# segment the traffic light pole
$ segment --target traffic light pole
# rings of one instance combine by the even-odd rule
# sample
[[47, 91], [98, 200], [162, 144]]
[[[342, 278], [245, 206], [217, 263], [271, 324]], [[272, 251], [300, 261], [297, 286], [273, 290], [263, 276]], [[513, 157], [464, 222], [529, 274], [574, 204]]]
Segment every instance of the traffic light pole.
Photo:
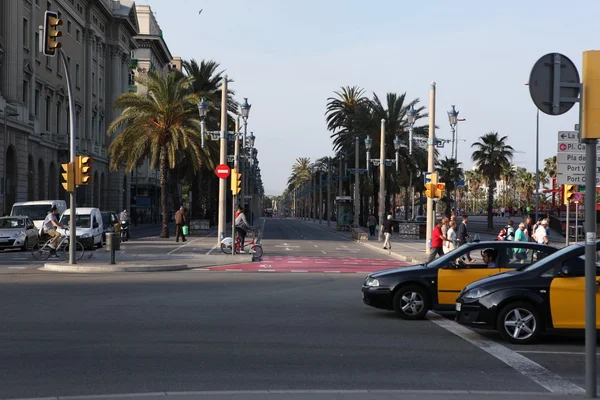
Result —
[[569, 244], [569, 222], [570, 202], [568, 201], [566, 201], [566, 240], [565, 245], [568, 246]]
[[[239, 135], [239, 116], [235, 123], [235, 132], [234, 155], [234, 171], [232, 171], [230, 179], [237, 181], [237, 174], [239, 170], [239, 142], [240, 144]], [[235, 219], [236, 207], [238, 197], [236, 193], [236, 189], [234, 189], [234, 185], [231, 185], [232, 193], [232, 255], [236, 255], [235, 243], [236, 245]], [[239, 250], [243, 250], [242, 248]]]
[[[61, 58], [65, 72], [69, 109], [69, 127], [70, 135], [69, 139], [70, 143], [70, 160], [75, 166], [76, 160], [75, 131], [74, 108], [75, 108], [71, 76], [67, 56], [62, 48], [57, 48], [58, 53]], [[69, 264], [76, 264], [75, 249], [76, 251], [76, 212], [75, 191], [69, 192], [70, 200], [70, 227], [69, 232], [70, 236], [69, 241]]]

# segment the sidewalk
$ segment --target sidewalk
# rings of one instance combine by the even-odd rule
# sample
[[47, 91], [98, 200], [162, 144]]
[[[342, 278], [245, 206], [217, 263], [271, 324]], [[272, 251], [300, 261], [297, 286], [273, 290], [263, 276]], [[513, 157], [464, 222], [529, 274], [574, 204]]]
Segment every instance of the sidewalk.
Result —
[[[355, 241], [371, 249], [390, 256], [396, 259], [410, 263], [421, 263], [427, 261], [429, 256], [425, 253], [425, 239], [415, 239], [401, 238], [396, 232], [391, 239], [391, 250], [383, 249], [383, 240], [379, 241], [377, 237], [369, 236], [369, 241]], [[338, 235], [350, 240], [354, 240], [350, 231], [337, 231], [336, 221], [331, 221], [329, 226], [327, 226], [327, 221], [322, 221], [320, 225], [318, 220], [299, 220], [305, 223], [314, 225], [322, 229], [336, 233]], [[469, 232], [472, 234], [478, 234], [481, 241], [496, 240], [496, 234]], [[368, 232], [367, 228], [362, 229]]]

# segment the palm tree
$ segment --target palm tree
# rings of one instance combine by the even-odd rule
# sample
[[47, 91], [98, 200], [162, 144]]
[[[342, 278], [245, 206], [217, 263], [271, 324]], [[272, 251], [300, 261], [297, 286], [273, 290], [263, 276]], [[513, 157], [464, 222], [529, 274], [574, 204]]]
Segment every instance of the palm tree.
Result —
[[536, 181], [535, 174], [532, 173], [523, 168], [519, 170], [519, 176], [517, 185], [518, 189], [522, 196], [525, 200], [526, 204], [531, 204], [535, 190]]
[[[515, 180], [517, 176], [516, 171], [516, 166], [510, 164], [503, 166], [501, 173], [501, 178], [504, 183], [504, 189], [502, 193], [503, 197], [502, 202], [511, 206], [513, 201], [509, 201], [510, 189], [512, 187], [514, 187]], [[514, 195], [513, 198], [514, 201]]]
[[[450, 204], [451, 200], [450, 197], [452, 192], [454, 192], [455, 186], [458, 181], [462, 179], [464, 172], [460, 162], [453, 158], [446, 157], [436, 161], [436, 171], [438, 174], [439, 181], [445, 183], [446, 193], [444, 200], [446, 203], [446, 212], [448, 216], [450, 213]], [[454, 199], [455, 203], [456, 199]]]
[[167, 210], [167, 173], [169, 168], [175, 168], [178, 155], [183, 154], [187, 156], [191, 167], [196, 171], [205, 160], [204, 152], [201, 147], [200, 128], [200, 121], [197, 109], [198, 97], [190, 91], [193, 78], [179, 78], [173, 73], [163, 76], [155, 72], [150, 72], [140, 80], [148, 89], [147, 96], [135, 93], [124, 93], [115, 101], [115, 108], [124, 110], [110, 125], [107, 130], [108, 136], [123, 130], [113, 141], [109, 147], [110, 169], [115, 171], [124, 165], [126, 172], [131, 172], [135, 165], [149, 157], [151, 168], [159, 168], [162, 209], [162, 228], [160, 236], [164, 238], [169, 237]]
[[310, 180], [312, 172], [312, 166], [309, 158], [304, 157], [302, 158], [298, 158], [295, 163], [292, 167], [292, 171], [287, 183], [290, 190], [298, 187], [304, 183]]
[[494, 202], [494, 191], [496, 187], [496, 181], [501, 175], [502, 169], [509, 165], [512, 159], [514, 150], [511, 146], [506, 144], [507, 136], [499, 137], [498, 132], [491, 132], [480, 137], [480, 141], [472, 144], [472, 146], [475, 150], [472, 155], [472, 159], [475, 163], [477, 167], [487, 179], [488, 187], [488, 202], [487, 206], [488, 216], [488, 229], [493, 231], [493, 215], [492, 211]]
[[[209, 109], [206, 121], [209, 126], [212, 122], [220, 122], [221, 109], [221, 88], [225, 70], [220, 70], [220, 64], [212, 60], [202, 60], [199, 65], [196, 60], [192, 59], [189, 61], [183, 61], [182, 66], [187, 76], [192, 77], [194, 80], [191, 89], [197, 94], [199, 98], [203, 97], [213, 105]], [[228, 87], [228, 111], [234, 114], [238, 113], [239, 105], [232, 96], [236, 93]], [[227, 82], [233, 82], [232, 78]]]
[[557, 159], [556, 155], [551, 157], [544, 160], [544, 167], [543, 169], [546, 173], [549, 179], [556, 178], [557, 174]]

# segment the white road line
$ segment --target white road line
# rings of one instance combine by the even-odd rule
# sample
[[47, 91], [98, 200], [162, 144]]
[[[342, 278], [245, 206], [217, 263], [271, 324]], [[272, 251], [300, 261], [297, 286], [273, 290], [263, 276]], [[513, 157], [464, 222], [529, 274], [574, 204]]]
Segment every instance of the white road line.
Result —
[[322, 271], [325, 273], [342, 273], [339, 271]]
[[274, 270], [257, 270], [257, 272], [277, 272]]
[[291, 272], [300, 273], [306, 273], [309, 271], [305, 270], [291, 270]]
[[212, 251], [216, 249], [217, 247], [217, 245], [214, 245], [206, 254], [206, 255], [210, 255]]
[[318, 248], [318, 246], [316, 245], [313, 246], [316, 248]]
[[225, 271], [229, 271], [240, 272], [243, 270], [241, 269], [225, 269]]
[[500, 344], [488, 339], [477, 333], [453, 321], [444, 318], [438, 314], [430, 312], [427, 318], [437, 325], [445, 329], [491, 355], [514, 369], [518, 372], [532, 380], [552, 393], [570, 395], [586, 393], [582, 388], [563, 378], [522, 355]]
[[8, 267], [8, 269], [25, 269], [28, 267], [18, 266], [10, 266], [12, 267]]
[[289, 263], [302, 263], [302, 261], [294, 261], [290, 260], [290, 261], [287, 262]]
[[331, 262], [327, 261], [317, 261], [314, 263], [319, 264], [328, 264]]
[[324, 251], [322, 251], [323, 254], [328, 254]]
[[[583, 352], [571, 352], [551, 351], [516, 351], [517, 353], [524, 354], [538, 354], [565, 355], [585, 355], [585, 353]], [[596, 353], [597, 356], [600, 356], [600, 353]]]
[[188, 243], [182, 245], [167, 253], [167, 255], [170, 255], [175, 252], [181, 249], [182, 248], [187, 246], [191, 244], [199, 241], [211, 234], [212, 232], [204, 235], [199, 238], [192, 241], [189, 241], [188, 239]]

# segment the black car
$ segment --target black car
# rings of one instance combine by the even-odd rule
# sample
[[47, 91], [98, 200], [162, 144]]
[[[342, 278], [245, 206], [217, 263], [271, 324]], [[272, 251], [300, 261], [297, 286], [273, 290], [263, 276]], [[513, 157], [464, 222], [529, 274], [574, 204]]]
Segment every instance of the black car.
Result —
[[[467, 244], [431, 262], [409, 267], [402, 267], [375, 272], [369, 275], [362, 286], [363, 300], [365, 304], [377, 308], [395, 311], [403, 319], [423, 319], [428, 310], [454, 310], [457, 296], [465, 286], [477, 280], [492, 275], [525, 267], [557, 251], [555, 247], [529, 242], [501, 241], [491, 241]], [[483, 253], [487, 250], [495, 255], [495, 267], [491, 268], [483, 261]], [[472, 257], [473, 263], [468, 262], [467, 254]]]
[[[584, 329], [584, 280], [585, 248], [580, 243], [563, 248], [539, 262], [522, 270], [513, 271], [479, 280], [467, 286], [458, 297], [455, 307], [457, 311], [456, 319], [459, 323], [473, 327], [497, 330], [504, 339], [513, 343], [521, 344], [534, 342], [542, 332], [551, 330], [576, 329]], [[600, 276], [600, 264], [596, 263], [596, 276]], [[600, 241], [596, 242], [596, 251], [600, 250]], [[596, 291], [596, 302], [600, 301], [600, 294]], [[600, 321], [597, 313], [597, 326]]]

